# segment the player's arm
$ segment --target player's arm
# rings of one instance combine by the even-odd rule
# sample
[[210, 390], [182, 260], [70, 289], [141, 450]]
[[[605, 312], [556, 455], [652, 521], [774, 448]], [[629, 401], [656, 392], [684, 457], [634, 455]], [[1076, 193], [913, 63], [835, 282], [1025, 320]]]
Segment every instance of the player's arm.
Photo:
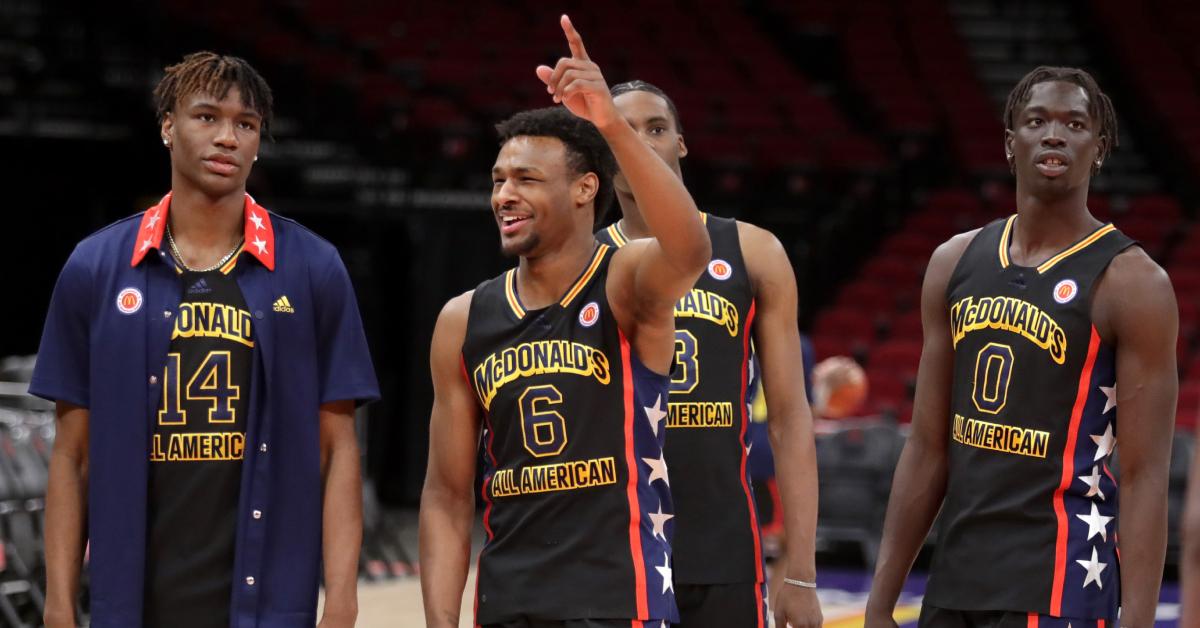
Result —
[[1139, 627], [1153, 625], [1166, 551], [1168, 471], [1178, 389], [1176, 354], [1178, 307], [1167, 274], [1138, 247], [1114, 257], [1097, 288], [1094, 303], [1097, 325], [1103, 335], [1108, 327], [1116, 345], [1117, 395], [1117, 437], [1120, 473], [1119, 496], [1119, 532], [1122, 626]]
[[319, 430], [323, 499], [323, 555], [325, 602], [320, 628], [333, 628], [337, 626], [353, 626], [357, 616], [357, 568], [362, 539], [362, 491], [359, 450], [355, 429], [353, 399], [322, 404], [319, 411]]
[[924, 278], [921, 300], [923, 332], [923, 346], [918, 372], [911, 433], [904, 447], [895, 472], [887, 509], [880, 550], [867, 608], [867, 624], [873, 626], [894, 625], [892, 614], [905, 580], [941, 505], [946, 490], [951, 392], [954, 357], [946, 294], [950, 278], [963, 252], [977, 232], [970, 232], [956, 236], [939, 247], [932, 256]]
[[422, 592], [427, 626], [434, 628], [456, 628], [459, 624], [459, 615], [469, 564], [471, 527], [473, 523], [475, 500], [473, 492], [480, 427], [478, 404], [464, 375], [461, 355], [472, 293], [466, 293], [448, 302], [441, 312], [434, 331], [430, 358], [435, 401], [431, 412], [428, 463], [419, 516], [419, 544]]
[[44, 621], [48, 628], [73, 628], [75, 624], [75, 610], [79, 592], [79, 580], [86, 541], [86, 519], [88, 472], [89, 409], [60, 401], [56, 403], [56, 435], [51, 456], [46, 500], [45, 549], [47, 572], [47, 590]]
[[1187, 487], [1186, 505], [1181, 526], [1183, 545], [1180, 568], [1182, 579], [1181, 585], [1182, 611], [1179, 625], [1192, 626], [1200, 624], [1200, 456], [1194, 456], [1192, 462]]
[[593, 123], [606, 140], [643, 211], [652, 239], [625, 247], [614, 256], [610, 274], [619, 284], [626, 281], [619, 278], [629, 276], [630, 290], [619, 290], [613, 295], [619, 318], [636, 321], [646, 318], [669, 320], [674, 305], [692, 286], [711, 257], [711, 243], [694, 201], [681, 181], [671, 170], [642, 140], [617, 110], [599, 67], [588, 58], [582, 39], [564, 15], [561, 21], [572, 55], [558, 61], [554, 69], [541, 65], [536, 71], [557, 103], [561, 102], [573, 113]]
[[[756, 350], [762, 370], [764, 393], [768, 411], [768, 427], [783, 511], [788, 556], [786, 577], [807, 582], [816, 581], [815, 548], [818, 496], [818, 483], [812, 412], [807, 401], [803, 374], [801, 342], [797, 324], [797, 289], [793, 269], [781, 244], [773, 234], [754, 226], [738, 222], [742, 253], [754, 289], [756, 313], [753, 329]], [[786, 585], [779, 595], [775, 612], [776, 625], [790, 625], [796, 628], [821, 625], [822, 616], [815, 589]]]

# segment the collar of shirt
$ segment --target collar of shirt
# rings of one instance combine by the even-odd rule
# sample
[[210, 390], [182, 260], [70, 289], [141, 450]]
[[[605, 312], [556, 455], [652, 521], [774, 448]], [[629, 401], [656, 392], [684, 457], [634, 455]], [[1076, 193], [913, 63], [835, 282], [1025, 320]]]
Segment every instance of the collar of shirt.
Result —
[[[269, 270], [274, 272], [275, 264], [275, 250], [274, 233], [269, 212], [257, 204], [250, 195], [246, 193], [244, 208], [244, 229], [245, 249]], [[168, 214], [172, 195], [169, 191], [157, 204], [146, 211], [142, 218], [135, 244], [132, 251], [131, 266], [136, 267], [151, 249], [160, 249], [168, 220]]]

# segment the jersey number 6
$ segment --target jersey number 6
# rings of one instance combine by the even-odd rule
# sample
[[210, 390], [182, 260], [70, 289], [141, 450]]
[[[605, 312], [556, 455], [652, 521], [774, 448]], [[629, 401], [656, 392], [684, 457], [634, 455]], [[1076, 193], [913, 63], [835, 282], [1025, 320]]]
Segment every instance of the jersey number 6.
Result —
[[534, 457], [543, 457], [559, 455], [567, 444], [565, 417], [549, 407], [561, 404], [563, 399], [562, 395], [558, 389], [552, 385], [540, 385], [527, 388], [522, 394], [519, 400], [522, 433], [525, 447]]

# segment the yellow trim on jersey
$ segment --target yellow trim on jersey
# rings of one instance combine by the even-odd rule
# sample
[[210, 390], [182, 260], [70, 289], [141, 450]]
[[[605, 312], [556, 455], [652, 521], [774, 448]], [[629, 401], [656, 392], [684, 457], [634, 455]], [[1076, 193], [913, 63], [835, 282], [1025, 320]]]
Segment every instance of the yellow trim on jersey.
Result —
[[518, 318], [523, 318], [526, 312], [521, 305], [515, 291], [515, 276], [516, 268], [510, 270], [506, 273], [505, 280], [505, 290], [508, 303], [514, 314]]
[[[1086, 238], [1042, 263], [1036, 269], [1039, 274], [1044, 274], [1061, 261], [1085, 248], [1117, 228], [1110, 223], [1099, 228]], [[1001, 266], [1006, 269], [1010, 264], [1008, 252], [1012, 229], [1018, 215], [1014, 214], [1008, 220], [1000, 240], [999, 251]]]
[[238, 260], [245, 247], [244, 241], [238, 248], [225, 265], [220, 268], [220, 272], [223, 274], [229, 274], [236, 266]]
[[583, 289], [593, 276], [610, 248], [608, 245], [601, 244], [597, 249], [588, 268], [571, 289], [567, 293], [560, 302], [560, 306], [567, 307], [571, 302]]
[[614, 223], [607, 228], [608, 234], [618, 248], [623, 246], [629, 242], [619, 227], [618, 223]]
[[706, 212], [700, 212], [703, 224], [707, 225], [708, 215]]
[[1070, 248], [1051, 258], [1037, 267], [1039, 274], [1043, 274], [1049, 270], [1055, 265], [1067, 257], [1085, 248], [1117, 228], [1111, 223], [1100, 228], [1091, 235]]
[[999, 249], [999, 257], [1002, 268], [1006, 268], [1010, 265], [1008, 251], [1011, 231], [1016, 218], [1016, 214], [1010, 216], [1006, 224], [1000, 240]]

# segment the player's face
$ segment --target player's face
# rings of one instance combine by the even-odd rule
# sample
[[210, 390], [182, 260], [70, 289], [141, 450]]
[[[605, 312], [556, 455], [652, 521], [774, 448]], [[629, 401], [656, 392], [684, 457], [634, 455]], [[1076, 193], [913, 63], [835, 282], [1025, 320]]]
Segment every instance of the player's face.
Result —
[[218, 100], [212, 95], [197, 93], [183, 97], [164, 121], [162, 131], [164, 138], [170, 140], [172, 167], [179, 179], [211, 197], [218, 197], [243, 191], [260, 144], [261, 116], [253, 109], [243, 105], [238, 87], [232, 87], [223, 99]]
[[492, 170], [493, 185], [491, 203], [500, 234], [502, 253], [511, 256], [535, 256], [544, 243], [558, 242], [569, 235], [579, 217], [572, 214], [592, 211], [590, 207], [579, 207], [577, 190], [580, 178], [571, 173], [567, 165], [566, 147], [558, 138], [520, 136], [511, 139], [502, 146]]
[[[677, 175], [681, 176], [680, 159], [688, 153], [682, 137], [678, 132], [676, 122], [666, 101], [659, 95], [644, 91], [636, 90], [621, 94], [613, 100], [619, 112], [648, 146], [668, 164]], [[628, 183], [619, 172], [614, 179], [614, 186], [618, 192], [630, 193]]]
[[1089, 114], [1089, 101], [1085, 89], [1073, 83], [1054, 81], [1036, 84], [1032, 87], [1028, 102], [1016, 115], [1013, 121], [1014, 128], [1006, 132], [1006, 148], [1011, 155], [1014, 171], [1019, 183], [1040, 197], [1055, 198], [1089, 184], [1091, 173], [1105, 140], [1098, 135], [1098, 122]]

